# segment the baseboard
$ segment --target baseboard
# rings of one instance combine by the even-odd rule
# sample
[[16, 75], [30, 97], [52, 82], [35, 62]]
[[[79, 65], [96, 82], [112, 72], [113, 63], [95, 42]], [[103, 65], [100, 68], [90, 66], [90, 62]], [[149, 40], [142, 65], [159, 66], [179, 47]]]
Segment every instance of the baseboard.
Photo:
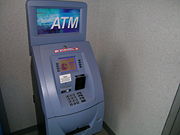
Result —
[[103, 123], [103, 128], [107, 131], [109, 135], [115, 135], [115, 134], [109, 126], [104, 122]]
[[23, 135], [30, 132], [37, 130], [37, 126], [35, 125], [21, 130], [16, 131], [10, 134], [11, 135]]
[[[16, 131], [10, 134], [11, 135], [23, 135], [30, 132], [34, 131], [38, 129], [37, 125], [35, 125], [21, 130]], [[108, 135], [115, 135], [115, 134], [109, 126], [104, 122], [103, 123], [103, 127], [108, 133]]]

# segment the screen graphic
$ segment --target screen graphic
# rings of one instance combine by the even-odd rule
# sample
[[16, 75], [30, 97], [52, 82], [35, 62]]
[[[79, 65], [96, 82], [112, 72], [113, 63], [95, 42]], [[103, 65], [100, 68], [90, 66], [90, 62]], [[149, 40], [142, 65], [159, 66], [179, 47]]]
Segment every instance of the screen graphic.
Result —
[[62, 72], [67, 71], [76, 70], [76, 65], [75, 58], [73, 57], [69, 57], [67, 58], [63, 58], [59, 60], [60, 70]]
[[37, 33], [39, 34], [43, 34], [60, 33], [78, 32], [79, 32], [80, 22], [80, 9], [67, 9], [49, 8], [37, 8]]

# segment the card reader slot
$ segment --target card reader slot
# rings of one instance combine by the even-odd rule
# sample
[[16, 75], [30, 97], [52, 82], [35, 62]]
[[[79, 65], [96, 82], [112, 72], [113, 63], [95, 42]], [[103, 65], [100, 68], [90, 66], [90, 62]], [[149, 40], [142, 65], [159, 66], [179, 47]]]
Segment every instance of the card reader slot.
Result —
[[88, 129], [89, 128], [91, 127], [88, 125], [80, 128], [78, 128], [70, 132], [66, 133], [66, 135], [73, 135]]
[[75, 90], [78, 90], [86, 88], [85, 87], [86, 80], [86, 76], [83, 74], [75, 76], [76, 77], [75, 84]]

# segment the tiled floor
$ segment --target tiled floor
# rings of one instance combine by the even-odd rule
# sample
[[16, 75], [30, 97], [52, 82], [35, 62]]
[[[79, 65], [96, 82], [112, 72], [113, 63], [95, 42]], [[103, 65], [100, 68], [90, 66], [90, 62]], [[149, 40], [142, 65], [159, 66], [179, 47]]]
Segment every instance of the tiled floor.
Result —
[[[108, 134], [104, 129], [99, 133], [95, 135], [108, 135]], [[25, 134], [23, 135], [38, 135], [38, 132], [37, 131], [33, 131], [33, 132]]]

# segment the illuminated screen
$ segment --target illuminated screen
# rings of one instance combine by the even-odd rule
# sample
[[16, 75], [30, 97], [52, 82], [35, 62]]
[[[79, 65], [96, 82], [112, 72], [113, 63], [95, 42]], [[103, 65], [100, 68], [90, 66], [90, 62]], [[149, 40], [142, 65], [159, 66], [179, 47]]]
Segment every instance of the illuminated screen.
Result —
[[63, 58], [59, 60], [60, 70], [62, 72], [67, 71], [76, 70], [76, 65], [75, 58], [73, 57], [66, 57], [68, 58]]
[[79, 32], [80, 22], [80, 9], [68, 9], [50, 8], [37, 8], [36, 11], [37, 9], [36, 15], [37, 13], [37, 33], [39, 34], [43, 34], [60, 33], [78, 32]]

